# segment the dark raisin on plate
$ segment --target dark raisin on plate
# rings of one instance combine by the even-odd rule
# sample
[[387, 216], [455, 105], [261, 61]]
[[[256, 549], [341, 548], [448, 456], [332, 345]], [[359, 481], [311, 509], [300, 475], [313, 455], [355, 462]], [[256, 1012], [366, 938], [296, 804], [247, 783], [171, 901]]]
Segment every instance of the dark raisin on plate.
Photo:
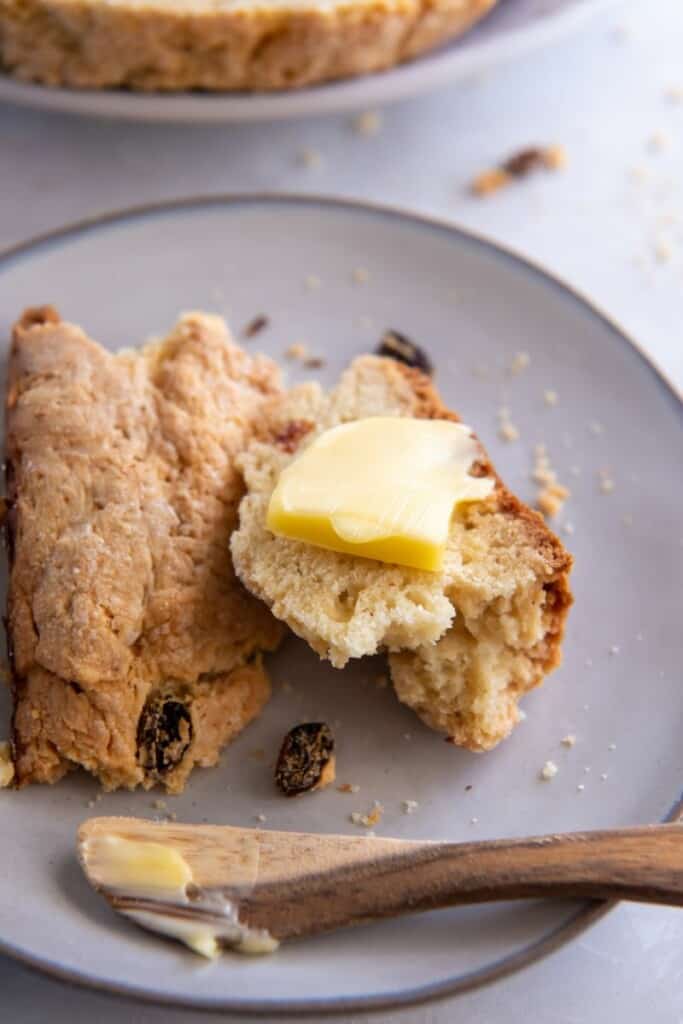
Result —
[[269, 319], [265, 314], [260, 314], [255, 317], [247, 324], [243, 330], [243, 336], [246, 338], [252, 338], [265, 329], [270, 323]]
[[431, 360], [424, 350], [404, 335], [394, 329], [390, 329], [385, 332], [379, 345], [376, 350], [376, 354], [394, 359], [412, 368], [416, 368], [429, 375], [433, 374], [433, 365]]
[[185, 703], [168, 695], [157, 695], [150, 699], [143, 710], [139, 721], [137, 738], [139, 762], [150, 776], [161, 779], [180, 763], [192, 741], [193, 731], [191, 715]]
[[279, 789], [287, 796], [294, 796], [325, 787], [335, 780], [334, 738], [328, 725], [324, 723], [302, 723], [291, 729], [284, 738], [275, 769], [275, 781]]

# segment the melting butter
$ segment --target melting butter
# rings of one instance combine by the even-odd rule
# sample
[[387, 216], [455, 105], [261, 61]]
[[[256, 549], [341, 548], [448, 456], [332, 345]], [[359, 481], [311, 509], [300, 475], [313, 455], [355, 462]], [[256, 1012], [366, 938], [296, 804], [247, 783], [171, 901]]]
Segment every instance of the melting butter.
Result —
[[303, 541], [312, 545], [430, 571], [441, 570], [453, 509], [461, 503], [484, 500], [494, 489], [494, 478], [471, 476], [471, 470], [481, 453], [469, 427], [448, 421], [392, 417], [372, 417], [343, 424], [321, 433], [281, 474], [270, 500], [266, 525], [275, 534]]
[[248, 955], [274, 953], [280, 943], [265, 929], [253, 929], [239, 920], [238, 907], [220, 891], [205, 890], [196, 885], [190, 865], [180, 852], [171, 845], [142, 840], [133, 840], [114, 835], [101, 834], [91, 836], [83, 843], [81, 853], [86, 871], [92, 882], [107, 895], [115, 909], [144, 928], [178, 940], [200, 955], [213, 960], [225, 947]]
[[89, 868], [95, 876], [99, 876], [108, 887], [123, 891], [132, 896], [157, 897], [175, 897], [182, 901], [186, 898], [186, 889], [193, 879], [190, 867], [182, 855], [175, 848], [155, 842], [132, 840], [112, 835], [100, 835], [89, 840], [87, 850]]

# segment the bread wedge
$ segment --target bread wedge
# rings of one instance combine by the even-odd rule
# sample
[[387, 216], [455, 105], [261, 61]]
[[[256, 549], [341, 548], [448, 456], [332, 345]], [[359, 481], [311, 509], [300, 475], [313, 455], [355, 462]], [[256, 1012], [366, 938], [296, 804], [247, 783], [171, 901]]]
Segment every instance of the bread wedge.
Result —
[[265, 525], [268, 502], [280, 472], [317, 433], [339, 423], [374, 415], [458, 419], [443, 403], [428, 377], [391, 359], [365, 355], [355, 360], [328, 396], [315, 384], [303, 385], [273, 400], [268, 407], [267, 429], [247, 447], [239, 460], [248, 489], [240, 507], [240, 524], [231, 541], [235, 567], [244, 583], [321, 656], [340, 668], [349, 660], [387, 648], [395, 692], [431, 727], [446, 734], [454, 743], [476, 750], [489, 749], [508, 734], [518, 719], [517, 700], [561, 661], [560, 643], [571, 598], [568, 580], [572, 558], [541, 518], [506, 489], [482, 448], [475, 472], [495, 478], [495, 489], [488, 499], [459, 507], [453, 517], [442, 573], [430, 573], [329, 551], [270, 534]]
[[222, 746], [258, 714], [270, 694], [259, 652], [276, 647], [284, 631], [264, 605], [250, 597], [236, 578], [227, 551], [244, 485], [234, 463], [261, 418], [264, 403], [278, 393], [278, 370], [267, 358], [251, 358], [232, 342], [221, 318], [195, 313], [182, 318], [163, 342], [113, 355], [48, 307], [27, 312], [14, 328], [6, 399], [7, 535], [10, 565], [7, 625], [14, 702], [13, 747], [17, 783], [53, 782], [78, 765], [99, 778], [105, 788], [163, 785], [172, 793], [182, 789], [193, 765], [214, 765]]
[[262, 3], [245, 0], [0, 0], [0, 62], [5, 70], [26, 81], [81, 88], [123, 88], [146, 91], [191, 90], [282, 90], [378, 71], [410, 59], [464, 32], [492, 7], [496, 0], [292, 0]]

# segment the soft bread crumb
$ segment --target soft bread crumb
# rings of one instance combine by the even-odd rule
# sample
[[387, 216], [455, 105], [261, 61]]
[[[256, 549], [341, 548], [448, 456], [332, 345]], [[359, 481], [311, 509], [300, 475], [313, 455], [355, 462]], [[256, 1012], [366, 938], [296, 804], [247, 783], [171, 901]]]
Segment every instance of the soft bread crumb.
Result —
[[518, 375], [530, 365], [530, 355], [526, 352], [522, 351], [515, 354], [510, 367], [510, 372], [513, 377]]
[[382, 128], [383, 120], [380, 111], [369, 110], [362, 113], [355, 118], [353, 122], [354, 129], [358, 134], [366, 137], [370, 137], [378, 135]]
[[320, 152], [310, 147], [305, 147], [298, 153], [298, 163], [303, 166], [309, 169], [315, 169], [320, 167], [323, 162]]
[[380, 822], [384, 811], [383, 805], [379, 801], [374, 801], [372, 808], [368, 813], [364, 814], [357, 812], [351, 812], [350, 819], [352, 823], [368, 829], [371, 829]]
[[544, 781], [550, 781], [558, 774], [558, 766], [551, 760], [545, 762], [540, 772], [540, 778]]
[[552, 466], [544, 445], [537, 445], [534, 452], [535, 460], [532, 475], [533, 479], [541, 485], [537, 493], [536, 504], [540, 511], [548, 518], [554, 518], [559, 514], [571, 492], [568, 488], [558, 482], [555, 471]]

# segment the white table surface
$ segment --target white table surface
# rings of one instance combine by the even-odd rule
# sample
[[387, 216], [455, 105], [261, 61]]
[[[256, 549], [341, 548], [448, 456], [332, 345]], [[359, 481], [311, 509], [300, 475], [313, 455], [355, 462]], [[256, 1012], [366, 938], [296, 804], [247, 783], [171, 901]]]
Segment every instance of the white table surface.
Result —
[[[602, 15], [577, 37], [440, 93], [385, 110], [381, 134], [369, 139], [355, 132], [348, 117], [273, 125], [193, 127], [98, 122], [0, 107], [0, 249], [83, 216], [145, 201], [193, 194], [256, 190], [310, 191], [378, 200], [454, 220], [512, 246], [561, 275], [619, 321], [679, 387], [683, 387], [683, 5], [680, 0], [651, 0]], [[568, 947], [520, 974], [455, 1000], [370, 1018], [380, 1024], [384, 1021], [490, 1024], [495, 1020], [596, 1024], [619, 1019], [627, 1024], [683, 1022], [683, 915], [678, 911], [623, 905]], [[130, 1021], [139, 1024], [210, 1021], [207, 1015], [132, 1004], [49, 981], [0, 957], [0, 1019], [26, 1024]], [[563, 174], [538, 176], [482, 202], [469, 196], [466, 187], [472, 175], [527, 143], [563, 143], [570, 159]], [[319, 168], [303, 166], [299, 154], [308, 147], [321, 155]]]

